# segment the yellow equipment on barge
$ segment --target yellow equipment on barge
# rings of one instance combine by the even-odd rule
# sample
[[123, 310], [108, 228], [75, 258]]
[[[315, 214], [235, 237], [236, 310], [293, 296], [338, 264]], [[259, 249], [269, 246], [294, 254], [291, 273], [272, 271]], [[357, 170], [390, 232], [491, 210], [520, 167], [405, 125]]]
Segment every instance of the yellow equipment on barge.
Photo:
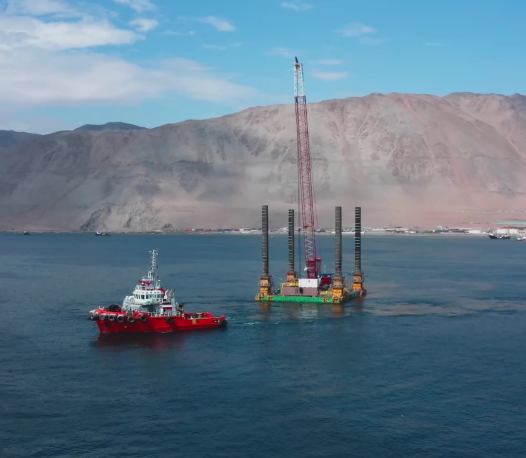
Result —
[[294, 210], [289, 210], [288, 229], [288, 243], [289, 265], [286, 280], [278, 291], [273, 291], [273, 279], [269, 272], [268, 223], [268, 206], [262, 206], [262, 250], [263, 272], [260, 278], [260, 290], [254, 299], [259, 302], [286, 302], [309, 303], [324, 303], [341, 304], [358, 297], [364, 296], [366, 292], [363, 285], [364, 277], [361, 267], [361, 207], [355, 207], [355, 269], [353, 275], [352, 288], [346, 282], [342, 270], [342, 214], [341, 207], [336, 207], [335, 228], [335, 274], [321, 274], [316, 278], [299, 278], [295, 270], [294, 251]]

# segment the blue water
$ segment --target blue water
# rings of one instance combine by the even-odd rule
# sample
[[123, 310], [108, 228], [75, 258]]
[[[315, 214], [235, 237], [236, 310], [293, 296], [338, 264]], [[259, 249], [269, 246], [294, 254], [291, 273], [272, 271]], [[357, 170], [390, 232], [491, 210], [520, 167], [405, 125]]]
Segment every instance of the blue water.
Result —
[[[0, 235], [0, 457], [414, 457], [526, 457], [526, 409], [524, 400], [526, 373], [526, 283], [524, 275], [526, 244], [472, 237], [364, 237], [364, 268], [369, 295], [363, 302], [335, 309], [328, 305], [283, 305], [266, 307], [253, 302], [260, 272], [260, 238], [256, 236], [201, 235], [171, 236], [13, 235]], [[175, 287], [177, 297], [187, 304], [187, 309], [226, 313], [230, 321], [229, 329], [136, 338], [100, 338], [95, 323], [85, 320], [88, 309], [121, 301], [148, 267], [150, 248], [160, 249], [159, 270], [165, 287]], [[271, 271], [277, 278], [286, 271], [286, 237], [271, 237]], [[334, 239], [320, 237], [324, 265], [332, 271]], [[351, 272], [353, 238], [344, 238], [344, 268]]]

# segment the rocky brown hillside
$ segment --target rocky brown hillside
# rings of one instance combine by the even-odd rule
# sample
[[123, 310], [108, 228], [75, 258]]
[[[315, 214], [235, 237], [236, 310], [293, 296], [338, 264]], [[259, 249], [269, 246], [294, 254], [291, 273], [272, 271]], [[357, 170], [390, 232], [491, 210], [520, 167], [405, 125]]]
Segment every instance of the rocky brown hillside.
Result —
[[[259, 226], [260, 205], [270, 204], [274, 226], [285, 225], [285, 220], [277, 218], [290, 206], [296, 206], [297, 178], [294, 110], [292, 104], [252, 108], [232, 115], [201, 121], [192, 121], [141, 130], [101, 130], [85, 129], [42, 136], [33, 136], [0, 149], [0, 229], [116, 230], [135, 231], [157, 229], [169, 224], [176, 228], [203, 226]], [[309, 106], [309, 115], [315, 186], [320, 225], [332, 225], [333, 205], [341, 204], [346, 212], [346, 223], [351, 224], [353, 205], [363, 206], [365, 224], [386, 225], [488, 223], [497, 217], [474, 213], [456, 213], [463, 210], [504, 210], [523, 209], [526, 205], [526, 97], [518, 94], [511, 96], [458, 93], [444, 97], [403, 94], [372, 94], [365, 97], [326, 101]]]

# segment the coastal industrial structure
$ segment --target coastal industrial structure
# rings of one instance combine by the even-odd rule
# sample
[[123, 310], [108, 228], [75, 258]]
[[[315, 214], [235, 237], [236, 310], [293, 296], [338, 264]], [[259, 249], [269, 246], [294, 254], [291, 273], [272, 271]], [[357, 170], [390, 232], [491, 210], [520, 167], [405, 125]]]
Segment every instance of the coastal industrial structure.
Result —
[[294, 210], [288, 210], [288, 250], [289, 266], [286, 277], [286, 282], [282, 283], [280, 290], [274, 291], [272, 277], [269, 272], [268, 219], [268, 206], [262, 207], [262, 254], [263, 270], [260, 280], [260, 290], [256, 297], [256, 301], [269, 302], [322, 302], [340, 304], [366, 293], [363, 287], [363, 273], [361, 269], [361, 208], [356, 207], [355, 224], [355, 267], [352, 290], [346, 284], [342, 269], [342, 216], [341, 207], [336, 207], [335, 224], [336, 258], [334, 274], [321, 273], [321, 258], [317, 255], [315, 223], [316, 219], [308, 125], [307, 104], [306, 100], [303, 67], [296, 56], [294, 66], [294, 92], [297, 138], [299, 205], [301, 212], [301, 230], [304, 246], [306, 278], [300, 278], [295, 269], [294, 242], [295, 233], [294, 224]]
[[298, 274], [295, 267], [295, 239], [294, 210], [289, 210], [288, 217], [288, 270], [286, 276], [286, 281], [281, 284], [279, 289], [275, 290], [273, 280], [269, 270], [269, 251], [268, 208], [265, 204], [262, 208], [262, 274], [260, 278], [260, 289], [255, 299], [260, 302], [288, 302], [311, 303], [325, 303], [342, 304], [352, 299], [367, 294], [364, 285], [364, 276], [361, 264], [361, 207], [355, 207], [355, 265], [352, 282], [352, 286], [347, 284], [342, 267], [342, 212], [341, 207], [335, 207], [335, 265], [334, 274], [321, 273], [314, 278], [308, 276], [307, 270], [307, 278], [301, 278]]

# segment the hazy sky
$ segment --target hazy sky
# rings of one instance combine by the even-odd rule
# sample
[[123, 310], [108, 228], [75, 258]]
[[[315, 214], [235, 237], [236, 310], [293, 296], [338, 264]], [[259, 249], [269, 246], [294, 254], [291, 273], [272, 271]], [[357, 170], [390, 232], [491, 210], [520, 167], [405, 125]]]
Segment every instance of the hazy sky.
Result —
[[402, 92], [444, 94], [461, 91], [513, 94], [526, 92], [526, 0], [143, 0], [0, 0], [0, 128], [45, 133], [91, 123], [122, 121], [149, 127], [191, 119], [209, 118], [237, 111], [250, 106], [291, 102], [293, 98], [292, 63], [295, 54], [305, 64], [307, 99], [311, 101], [364, 95], [373, 92]]

